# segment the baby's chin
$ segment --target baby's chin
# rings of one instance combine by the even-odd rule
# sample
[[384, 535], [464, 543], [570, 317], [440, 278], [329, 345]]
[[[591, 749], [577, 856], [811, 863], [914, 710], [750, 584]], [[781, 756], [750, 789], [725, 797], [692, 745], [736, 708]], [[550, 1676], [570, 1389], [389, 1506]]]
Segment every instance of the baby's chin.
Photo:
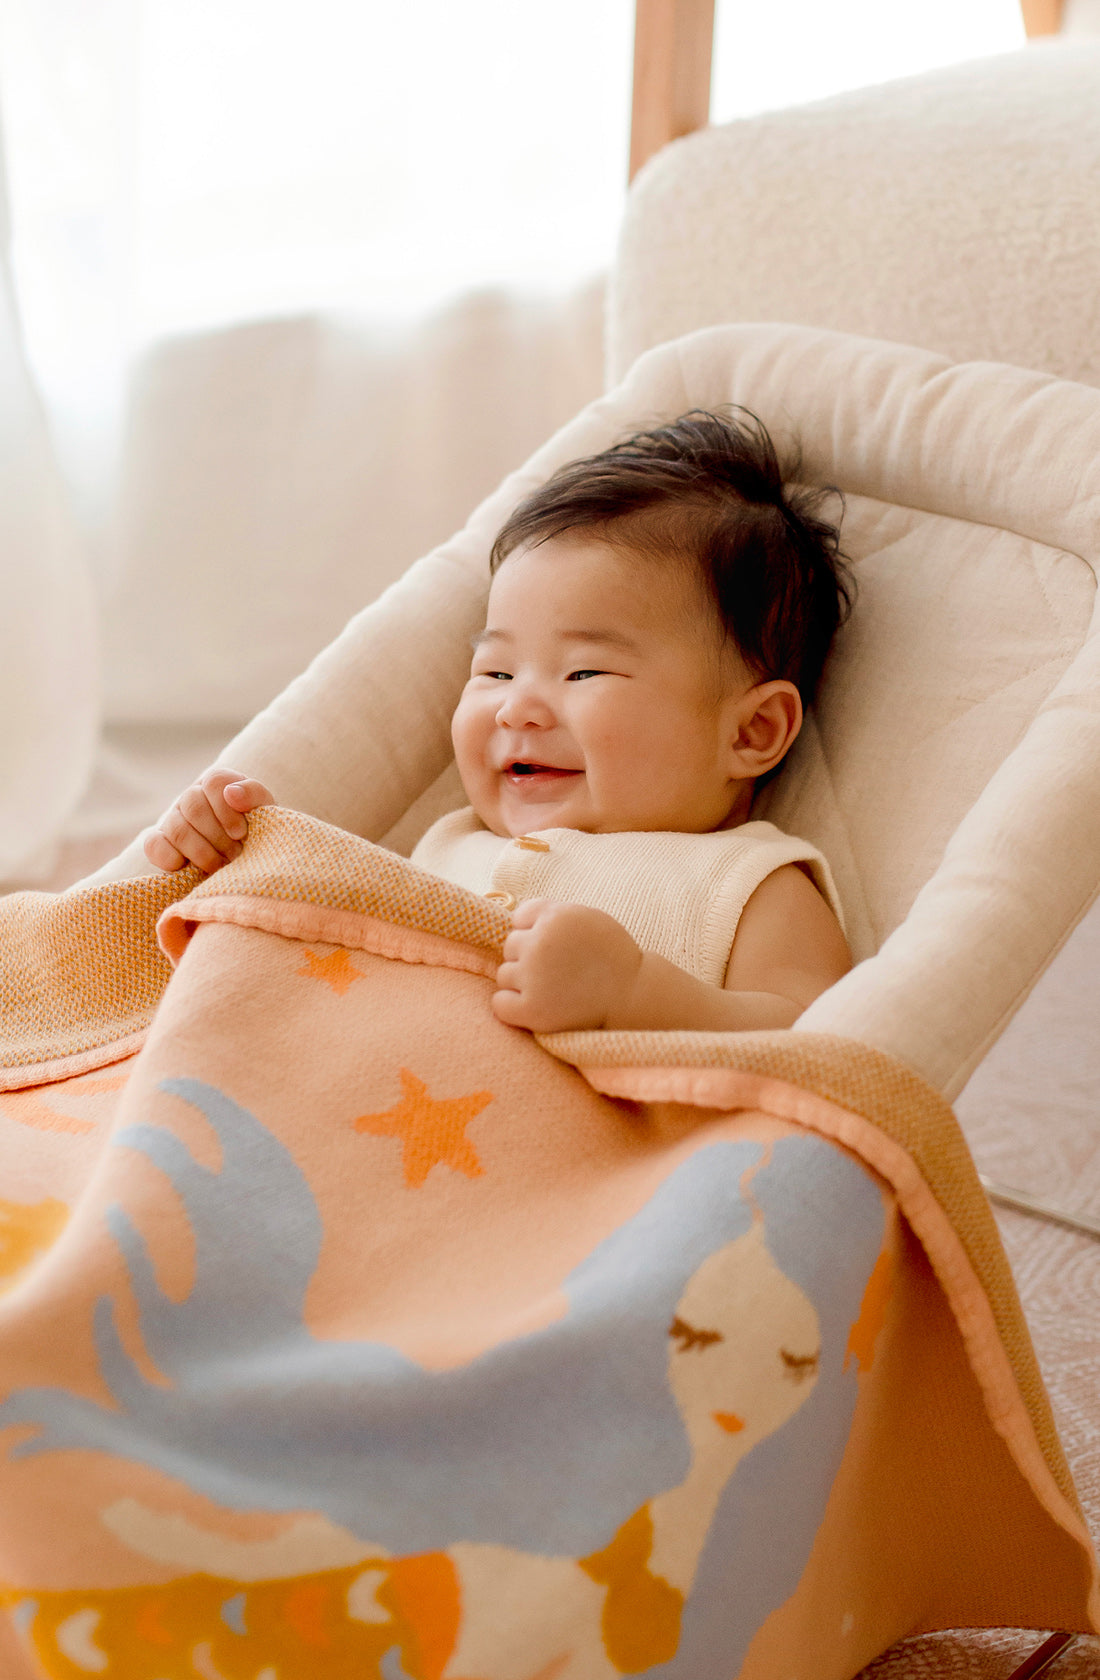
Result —
[[481, 808], [475, 800], [470, 801], [474, 815], [485, 829], [498, 837], [507, 839], [516, 838], [529, 831], [530, 824], [524, 827], [509, 823], [507, 818], [496, 808], [492, 810]]
[[591, 831], [595, 825], [585, 820], [583, 812], [571, 812], [565, 801], [543, 798], [505, 798], [493, 804], [492, 809], [480, 809], [474, 804], [474, 810], [484, 827], [502, 838], [516, 839], [544, 829], [560, 828], [581, 831]]
[[652, 832], [673, 830], [677, 832], [711, 832], [710, 828], [687, 815], [678, 823], [672, 824], [664, 814], [650, 816], [636, 812], [622, 813], [603, 813], [586, 818], [535, 806], [514, 816], [496, 811], [481, 811], [474, 806], [475, 814], [487, 830], [504, 839], [519, 839], [542, 830], [559, 829], [591, 834], [618, 834], [630, 832]]
[[576, 821], [564, 820], [548, 812], [527, 812], [525, 821], [518, 818], [511, 820], [497, 813], [487, 814], [480, 812], [474, 807], [475, 814], [485, 828], [499, 837], [507, 839], [518, 839], [542, 829], [560, 828], [591, 832], [589, 825]]
[[486, 829], [503, 839], [518, 839], [541, 830], [560, 829], [592, 834], [611, 834], [633, 832], [705, 833], [738, 826], [749, 818], [748, 799], [743, 810], [736, 803], [732, 809], [711, 811], [627, 810], [569, 811], [564, 802], [558, 807], [555, 801], [526, 800], [517, 808], [509, 808], [510, 802], [506, 800], [487, 808], [479, 808], [477, 802], [471, 801], [475, 815]]

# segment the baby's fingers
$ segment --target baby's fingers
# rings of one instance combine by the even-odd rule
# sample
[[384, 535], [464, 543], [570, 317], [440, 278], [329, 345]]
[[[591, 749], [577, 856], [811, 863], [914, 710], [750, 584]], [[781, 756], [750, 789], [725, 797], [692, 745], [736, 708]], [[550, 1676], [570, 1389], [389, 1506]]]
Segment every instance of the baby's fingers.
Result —
[[538, 898], [522, 901], [512, 914], [512, 925], [514, 929], [525, 930], [534, 927], [550, 904], [549, 900]]
[[[213, 873], [241, 851], [239, 843], [222, 834], [220, 846], [215, 845], [198, 822], [191, 823], [183, 812], [183, 800], [160, 821], [159, 835], [187, 861], [193, 863], [207, 874]], [[205, 826], [214, 821], [211, 816]]]
[[243, 778], [227, 783], [222, 791], [225, 802], [235, 813], [246, 814], [257, 808], [275, 803], [274, 797], [264, 785], [253, 779]]
[[[215, 846], [219, 846], [219, 836], [232, 841], [243, 841], [247, 833], [246, 804], [243, 811], [225, 798], [225, 788], [241, 783], [243, 779], [233, 770], [216, 767], [205, 772], [196, 785], [187, 791], [179, 803], [185, 815]], [[207, 810], [213, 820], [214, 827], [205, 819]]]
[[532, 939], [530, 930], [513, 928], [506, 937], [501, 949], [504, 962], [515, 966], [532, 946]]
[[[228, 808], [222, 799], [220, 788], [211, 788], [205, 776], [199, 783], [187, 789], [179, 799], [170, 816], [177, 817], [185, 825], [184, 836], [189, 839], [186, 827], [207, 842], [226, 862], [240, 853], [240, 843], [248, 832], [246, 819]], [[159, 826], [169, 839], [187, 851], [170, 827], [163, 822]]]
[[507, 1025], [522, 1028], [533, 1031], [541, 1029], [538, 1010], [521, 992], [511, 989], [500, 989], [494, 993], [491, 1002], [492, 1011], [498, 1020]]
[[145, 838], [143, 847], [146, 857], [156, 868], [166, 872], [175, 872], [187, 866], [189, 860], [158, 830], [154, 830]]

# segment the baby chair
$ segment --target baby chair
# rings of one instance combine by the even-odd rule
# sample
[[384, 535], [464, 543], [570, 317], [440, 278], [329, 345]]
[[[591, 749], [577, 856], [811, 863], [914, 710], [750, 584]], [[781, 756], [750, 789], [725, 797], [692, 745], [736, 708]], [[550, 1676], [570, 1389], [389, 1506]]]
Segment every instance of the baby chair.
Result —
[[[839, 488], [846, 502], [842, 542], [859, 578], [858, 606], [832, 653], [819, 699], [783, 774], [761, 797], [758, 813], [815, 843], [832, 863], [857, 967], [805, 1012], [793, 1031], [853, 1038], [896, 1057], [950, 1099], [955, 1097], [1097, 894], [1100, 878], [1095, 769], [1100, 761], [1100, 644], [1095, 613], [1100, 514], [1100, 221], [1091, 187], [1100, 164], [1099, 51], [1058, 44], [708, 131], [670, 145], [641, 174], [631, 196], [609, 307], [610, 388], [505, 481], [456, 536], [417, 564], [227, 746], [221, 761], [270, 784], [282, 803], [405, 852], [436, 815], [463, 802], [450, 760], [449, 722], [484, 606], [489, 542], [510, 508], [559, 464], [599, 449], [649, 421], [695, 408], [742, 404], [801, 452], [800, 479]], [[1001, 1673], [963, 1643], [935, 1673]], [[875, 1673], [917, 1675], [921, 1656], [899, 1652]], [[109, 873], [144, 872], [137, 842]]]

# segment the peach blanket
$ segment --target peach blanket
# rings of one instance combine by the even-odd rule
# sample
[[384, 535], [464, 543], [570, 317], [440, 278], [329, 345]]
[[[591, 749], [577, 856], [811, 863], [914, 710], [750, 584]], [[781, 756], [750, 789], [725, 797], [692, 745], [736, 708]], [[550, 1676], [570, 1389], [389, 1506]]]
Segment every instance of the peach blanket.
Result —
[[147, 877], [61, 897], [23, 893], [0, 903], [0, 1671], [5, 1676], [163, 1680], [607, 1680], [630, 1673], [684, 1680], [845, 1680], [901, 1635], [942, 1625], [1097, 1626], [1097, 1573], [997, 1234], [950, 1109], [910, 1071], [865, 1045], [807, 1034], [570, 1034], [539, 1040], [495, 1021], [488, 1000], [506, 919], [496, 907], [367, 842], [292, 812], [258, 812], [242, 857], [212, 879]]

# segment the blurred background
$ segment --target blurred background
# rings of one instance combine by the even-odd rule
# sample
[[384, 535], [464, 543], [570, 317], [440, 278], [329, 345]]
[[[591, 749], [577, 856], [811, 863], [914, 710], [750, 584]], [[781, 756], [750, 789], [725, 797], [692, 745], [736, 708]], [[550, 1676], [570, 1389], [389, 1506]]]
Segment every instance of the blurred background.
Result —
[[[633, 0], [408, 0], [0, 0], [0, 100], [9, 226], [1, 303], [5, 409], [0, 426], [0, 706], [0, 877], [6, 884], [54, 881], [63, 855], [71, 877], [144, 824], [373, 596], [464, 521], [476, 502], [603, 386], [603, 278], [612, 259], [628, 180]], [[717, 123], [1025, 44], [1019, 0], [926, 0], [906, 8], [865, 0], [718, 0], [712, 108]], [[1064, 27], [1089, 27], [1091, 0], [1067, 1]]]

